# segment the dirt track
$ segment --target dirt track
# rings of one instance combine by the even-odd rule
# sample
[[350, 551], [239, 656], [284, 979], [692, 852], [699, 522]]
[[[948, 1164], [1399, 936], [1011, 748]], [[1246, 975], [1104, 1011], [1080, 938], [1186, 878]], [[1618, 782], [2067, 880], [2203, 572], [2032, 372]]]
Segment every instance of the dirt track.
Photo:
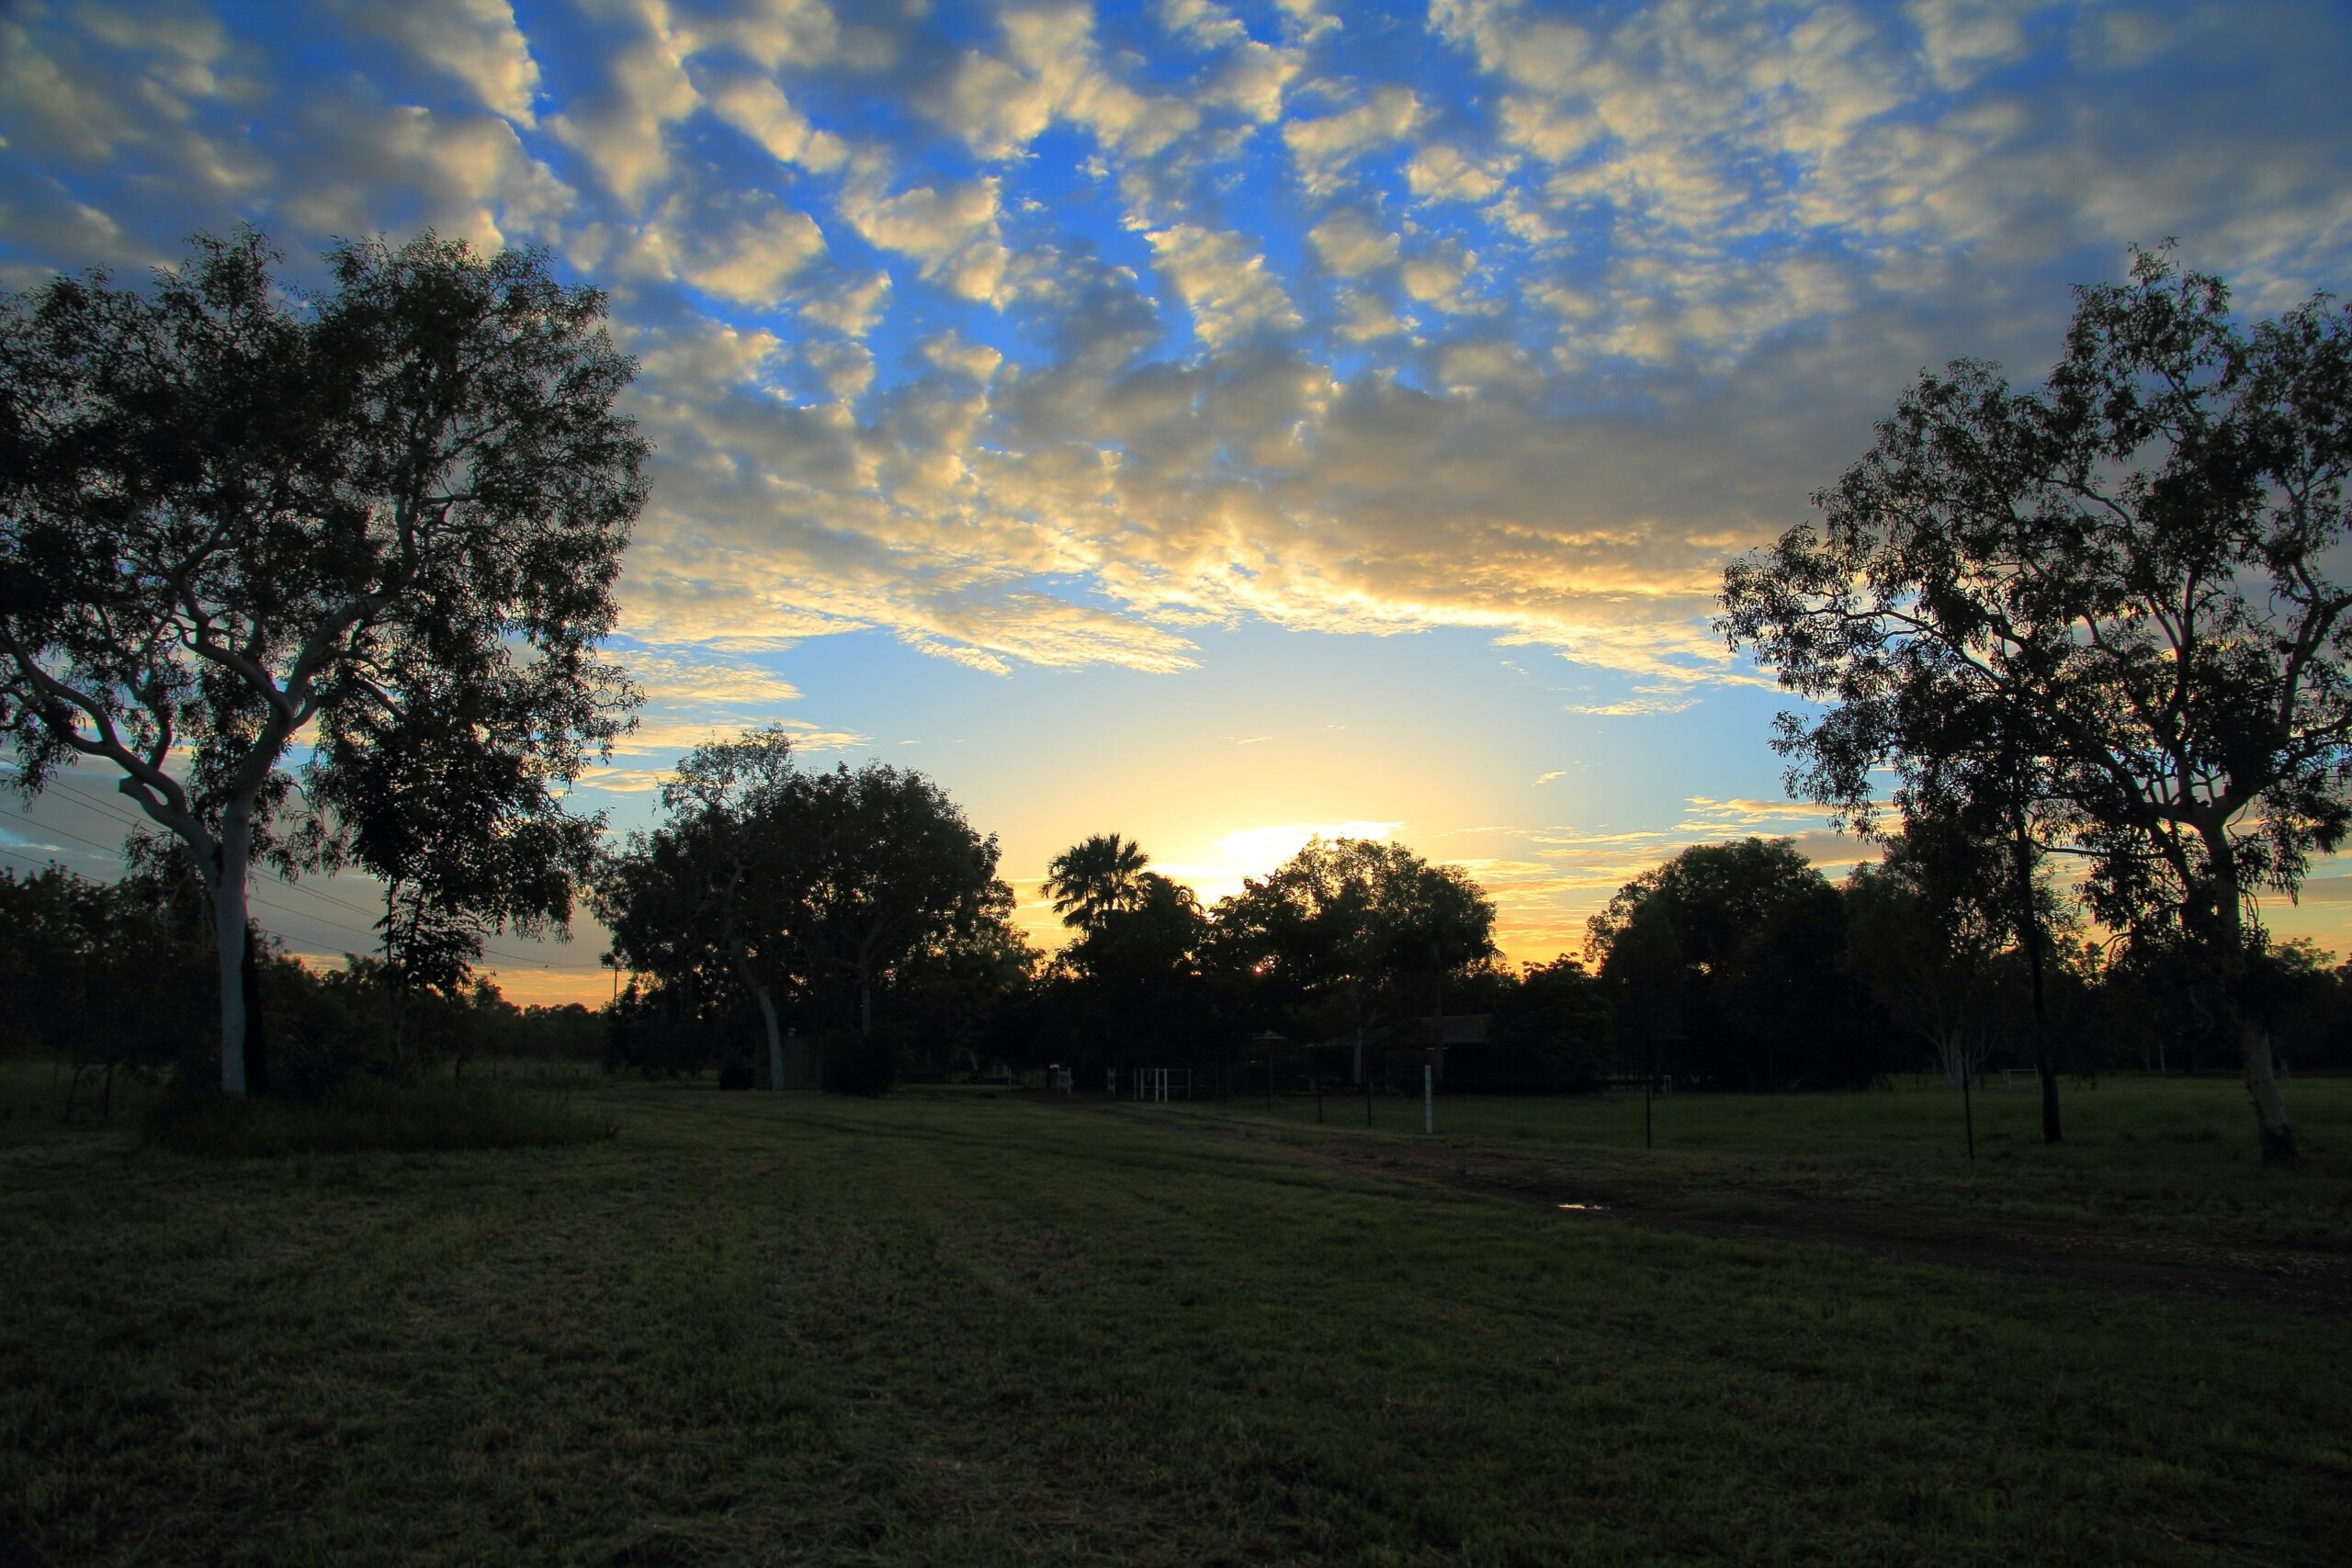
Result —
[[[1264, 1148], [1286, 1148], [1302, 1158], [1391, 1180], [1437, 1185], [1557, 1212], [1564, 1224], [1619, 1224], [1724, 1239], [1840, 1247], [1883, 1258], [2021, 1276], [2086, 1289], [2153, 1293], [2225, 1304], [2279, 1307], [2339, 1318], [2352, 1316], [2352, 1256], [2282, 1247], [2223, 1246], [2094, 1232], [2053, 1224], [1956, 1216], [1888, 1206], [1743, 1194], [1752, 1212], [1727, 1219], [1677, 1211], [1665, 1185], [1591, 1179], [1564, 1161], [1510, 1157], [1466, 1150], [1451, 1143], [1368, 1139], [1187, 1118], [1179, 1122], [1155, 1118], [1150, 1124]], [[1104, 1106], [1098, 1113], [1140, 1118], [1131, 1108]]]

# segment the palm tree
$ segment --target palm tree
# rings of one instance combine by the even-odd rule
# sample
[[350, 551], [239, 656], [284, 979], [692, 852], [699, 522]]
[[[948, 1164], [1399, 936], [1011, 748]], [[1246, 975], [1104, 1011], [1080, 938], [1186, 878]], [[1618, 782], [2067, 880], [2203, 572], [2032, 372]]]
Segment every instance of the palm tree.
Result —
[[1145, 869], [1150, 859], [1136, 842], [1114, 833], [1092, 835], [1051, 860], [1044, 887], [1066, 925], [1078, 929], [1097, 929], [1111, 914], [1140, 908], [1148, 892]]

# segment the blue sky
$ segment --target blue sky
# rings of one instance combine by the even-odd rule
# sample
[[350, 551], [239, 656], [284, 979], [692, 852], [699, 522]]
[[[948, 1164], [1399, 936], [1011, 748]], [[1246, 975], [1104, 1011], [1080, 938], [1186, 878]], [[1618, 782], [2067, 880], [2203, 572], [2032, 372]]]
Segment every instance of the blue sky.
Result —
[[[933, 773], [993, 832], [1024, 899], [1052, 852], [1090, 831], [1122, 830], [1214, 896], [1317, 827], [1385, 832], [1469, 867], [1499, 897], [1513, 955], [1548, 958], [1617, 884], [1684, 844], [1731, 831], [1795, 831], [1833, 869], [1856, 854], [1778, 795], [1769, 680], [1726, 656], [1705, 625], [1723, 560], [1801, 519], [1919, 368], [1969, 353], [2033, 379], [2056, 355], [2074, 283], [2120, 276], [2130, 243], [2171, 237], [2258, 315], [2344, 283], [2352, 240], [2352, 22], [2335, 4], [1431, 5], [838, 5], [794, 0], [119, 5], [90, 2], [0, 12], [0, 286], [102, 264], [127, 276], [177, 257], [188, 232], [255, 221], [305, 270], [332, 236], [435, 229], [488, 245], [533, 243], [610, 293], [616, 333], [643, 365], [630, 403], [661, 453], [623, 586], [625, 649], [652, 696], [640, 732], [585, 795], [633, 824], [682, 746], [760, 721], [795, 725], [812, 762], [874, 755]], [[56, 801], [0, 824], [22, 860], [114, 832]], [[596, 983], [594, 933], [505, 976], [517, 996]], [[2332, 886], [2275, 923], [2346, 945]], [[322, 917], [285, 933], [303, 952], [359, 942], [284, 891]]]

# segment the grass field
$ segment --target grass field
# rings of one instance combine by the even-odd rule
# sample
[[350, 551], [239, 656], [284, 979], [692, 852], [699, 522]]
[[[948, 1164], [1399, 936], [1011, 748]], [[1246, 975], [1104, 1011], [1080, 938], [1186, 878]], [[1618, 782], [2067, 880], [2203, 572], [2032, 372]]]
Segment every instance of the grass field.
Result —
[[[1853, 1199], [2211, 1240], [2352, 1247], [2352, 1078], [2302, 1078], [2287, 1085], [2303, 1161], [2292, 1175], [2261, 1168], [2246, 1092], [2235, 1078], [2108, 1076], [2090, 1087], [2062, 1079], [2063, 1144], [2041, 1143], [2039, 1090], [2028, 1079], [1973, 1095], [1976, 1157], [1967, 1157], [1961, 1095], [1939, 1084], [1859, 1093], [1657, 1096], [1649, 1106], [1651, 1149], [1645, 1151], [1642, 1096], [1440, 1097], [1436, 1108], [1440, 1134], [1472, 1147], [1508, 1153], [1572, 1154], [1592, 1173], [1662, 1183], [1661, 1192], [1693, 1209], [1718, 1208], [1762, 1194]], [[1317, 1122], [1314, 1097], [1278, 1094], [1272, 1103], [1245, 1094], [1218, 1108], [1221, 1114], [1301, 1127]], [[1371, 1101], [1374, 1132], [1419, 1133], [1424, 1110], [1419, 1099], [1381, 1095]], [[1331, 1132], [1363, 1129], [1365, 1100], [1330, 1094], [1319, 1111]]]
[[[1242, 1117], [1113, 1115], [1015, 1096], [900, 1096], [873, 1103], [615, 1083], [574, 1097], [620, 1127], [618, 1139], [559, 1148], [221, 1161], [134, 1150], [125, 1127], [56, 1129], [24, 1081], [0, 1126], [0, 1559], [12, 1562], [2331, 1562], [2352, 1534], [2352, 1380], [2343, 1321], [2064, 1290], [1838, 1252], [1645, 1232], [1335, 1169], [1285, 1146], [1208, 1135]], [[1525, 1107], [1476, 1136], [1586, 1147]], [[1792, 1162], [1767, 1147], [1679, 1156]]]

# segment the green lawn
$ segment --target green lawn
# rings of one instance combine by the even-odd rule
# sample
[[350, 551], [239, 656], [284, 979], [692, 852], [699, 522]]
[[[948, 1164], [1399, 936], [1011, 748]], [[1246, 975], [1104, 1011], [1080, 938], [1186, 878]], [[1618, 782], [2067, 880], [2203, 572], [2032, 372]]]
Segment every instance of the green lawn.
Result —
[[1137, 1122], [1021, 1097], [898, 1097], [877, 1103], [613, 1084], [575, 1098], [619, 1124], [617, 1140], [551, 1149], [222, 1161], [131, 1151], [119, 1132], [57, 1131], [28, 1113], [0, 1121], [0, 1561], [341, 1562], [2330, 1562], [2352, 1535], [2352, 1378], [2343, 1322], [2086, 1294], [1815, 1249], [1730, 1244], [1630, 1229], [1329, 1169], [1282, 1145], [1237, 1145], [1194, 1117]]
[[[2261, 1168], [2246, 1092], [2236, 1079], [2108, 1076], [2092, 1087], [2061, 1079], [2063, 1144], [2041, 1143], [2039, 1092], [2029, 1079], [1972, 1095], [1977, 1155], [1967, 1158], [1961, 1095], [1941, 1085], [1852, 1093], [1656, 1096], [1650, 1107], [1652, 1149], [1645, 1151], [1642, 1096], [1440, 1097], [1436, 1108], [1440, 1136], [1486, 1152], [1573, 1159], [1597, 1176], [1664, 1184], [1660, 1196], [1688, 1208], [1712, 1208], [1761, 1196], [1849, 1199], [2216, 1240], [2352, 1247], [2352, 1078], [2299, 1078], [2286, 1086], [2303, 1159], [2295, 1174]], [[1419, 1134], [1424, 1109], [1419, 1098], [1376, 1096], [1371, 1105], [1375, 1134]], [[1321, 1105], [1329, 1133], [1363, 1130], [1365, 1100], [1332, 1094]], [[1313, 1096], [1275, 1096], [1270, 1119], [1290, 1126], [1314, 1124], [1318, 1110]], [[1270, 1117], [1263, 1099], [1241, 1095], [1217, 1111], [1256, 1122]]]

